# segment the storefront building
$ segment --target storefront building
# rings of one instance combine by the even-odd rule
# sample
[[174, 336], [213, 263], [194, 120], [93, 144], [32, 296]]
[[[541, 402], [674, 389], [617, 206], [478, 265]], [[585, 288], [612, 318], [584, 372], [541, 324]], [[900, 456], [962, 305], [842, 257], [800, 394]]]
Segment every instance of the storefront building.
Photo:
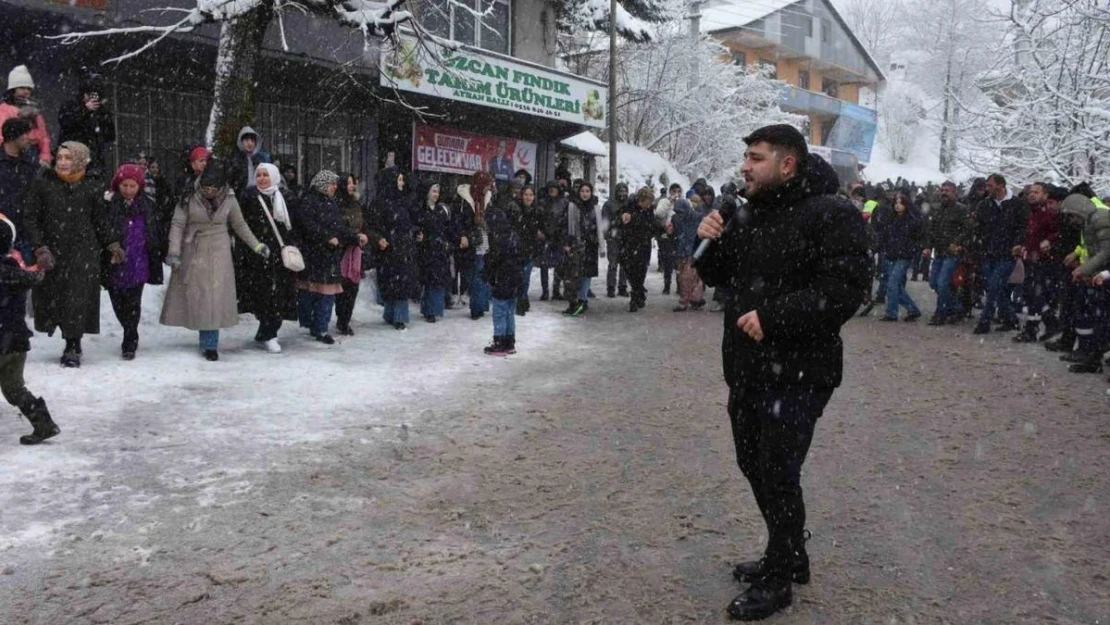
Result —
[[[605, 122], [606, 86], [555, 70], [555, 13], [545, 0], [497, 0], [482, 20], [442, 0], [422, 0], [411, 5], [429, 31], [463, 44], [456, 50], [440, 51], [438, 58], [425, 58], [426, 49], [402, 38], [401, 51], [377, 41], [367, 46], [359, 31], [290, 11], [283, 20], [290, 51], [283, 51], [277, 23], [268, 32], [258, 72], [258, 103], [253, 125], [276, 162], [297, 164], [302, 182], [322, 168], [356, 173], [372, 192], [375, 173], [390, 162], [451, 187], [474, 165], [503, 176], [507, 163], [530, 172], [539, 185], [554, 176], [558, 141]], [[201, 141], [209, 120], [218, 26], [212, 25], [171, 37], [133, 59], [106, 65], [102, 62], [141, 46], [148, 38], [121, 34], [91, 39], [67, 46], [41, 37], [76, 30], [123, 27], [160, 22], [156, 8], [196, 6], [189, 0], [86, 0], [54, 3], [37, 0], [0, 0], [0, 42], [0, 80], [13, 65], [27, 64], [36, 82], [35, 95], [52, 136], [58, 138], [57, 108], [76, 95], [81, 77], [91, 70], [102, 75], [110, 93], [101, 94], [116, 117], [117, 140], [111, 153], [118, 164], [143, 153], [156, 156], [171, 175], [179, 169], [183, 150]], [[406, 44], [413, 53], [404, 71], [389, 66], [403, 61]], [[475, 0], [476, 11], [489, 9], [489, 0]]]

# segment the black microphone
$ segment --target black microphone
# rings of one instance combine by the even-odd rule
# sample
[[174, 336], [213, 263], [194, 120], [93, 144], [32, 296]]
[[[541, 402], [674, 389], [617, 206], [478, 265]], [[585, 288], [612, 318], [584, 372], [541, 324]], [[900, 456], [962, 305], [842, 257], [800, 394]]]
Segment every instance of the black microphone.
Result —
[[[722, 195], [718, 211], [725, 223], [722, 237], [733, 230], [742, 222], [746, 222], [749, 218], [747, 207], [740, 205], [740, 201], [737, 197], [730, 195]], [[692, 256], [692, 260], [695, 265], [715, 241], [714, 239], [702, 239]], [[738, 195], [742, 197], [743, 191], [741, 190]]]

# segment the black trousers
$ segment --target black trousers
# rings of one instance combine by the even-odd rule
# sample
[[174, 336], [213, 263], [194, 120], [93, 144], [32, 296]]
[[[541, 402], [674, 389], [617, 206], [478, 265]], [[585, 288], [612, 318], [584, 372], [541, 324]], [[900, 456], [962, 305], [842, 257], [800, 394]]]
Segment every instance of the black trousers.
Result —
[[277, 338], [279, 330], [284, 322], [280, 314], [260, 314], [256, 313], [255, 315], [259, 322], [259, 328], [256, 334], [255, 341], [264, 342]]
[[833, 390], [802, 387], [748, 388], [735, 387], [730, 389], [728, 408], [739, 467], [748, 480], [768, 531], [768, 543], [765, 555], [768, 576], [786, 581], [790, 579], [793, 563], [804, 550], [805, 508], [800, 480], [801, 469], [811, 443], [817, 421], [831, 397]]
[[640, 249], [624, 251], [620, 262], [627, 276], [632, 303], [641, 304], [646, 303], [646, 293], [645, 282], [650, 263], [651, 249], [650, 244], [646, 247], [641, 247]]
[[123, 350], [133, 350], [137, 348], [138, 340], [138, 327], [141, 317], [141, 304], [144, 285], [140, 285], [129, 289], [118, 289], [112, 288], [108, 289], [110, 300], [115, 314], [123, 329]]
[[336, 295], [336, 312], [338, 325], [344, 327], [349, 325], [352, 317], [359, 289], [359, 284], [345, 279], [342, 282], [343, 293]]

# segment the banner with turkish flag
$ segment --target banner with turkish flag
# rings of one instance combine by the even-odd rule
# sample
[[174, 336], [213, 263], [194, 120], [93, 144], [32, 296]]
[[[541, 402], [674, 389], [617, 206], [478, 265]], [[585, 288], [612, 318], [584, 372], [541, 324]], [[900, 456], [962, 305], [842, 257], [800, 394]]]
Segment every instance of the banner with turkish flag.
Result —
[[503, 137], [482, 136], [446, 127], [416, 124], [413, 136], [413, 171], [420, 171], [467, 175], [480, 171], [489, 172], [497, 181], [508, 182], [518, 170], [524, 169], [535, 179], [537, 144]]

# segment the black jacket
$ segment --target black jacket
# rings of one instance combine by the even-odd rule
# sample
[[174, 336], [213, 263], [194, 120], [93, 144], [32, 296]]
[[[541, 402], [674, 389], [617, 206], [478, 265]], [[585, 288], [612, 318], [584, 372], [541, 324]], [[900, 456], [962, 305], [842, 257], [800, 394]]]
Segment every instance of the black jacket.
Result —
[[25, 241], [26, 237], [23, 231], [23, 204], [24, 198], [40, 168], [38, 162], [22, 157], [12, 158], [0, 149], [0, 212], [9, 218], [17, 228], [18, 241]]
[[[305, 269], [297, 275], [299, 280], [322, 284], [338, 284], [342, 283], [341, 268], [341, 260], [345, 248], [352, 245], [358, 245], [358, 235], [344, 221], [342, 212], [336, 201], [314, 189], [305, 194], [292, 213], [294, 230], [305, 264]], [[327, 242], [335, 237], [339, 244], [334, 246]], [[271, 249], [272, 255], [279, 254], [278, 250]]]
[[103, 152], [106, 145], [115, 141], [116, 133], [113, 114], [106, 104], [95, 111], [90, 110], [83, 104], [82, 95], [62, 105], [59, 110], [60, 144], [69, 141], [78, 141], [90, 149], [90, 170], [103, 168], [105, 161]]
[[888, 222], [884, 232], [884, 250], [885, 258], [889, 260], [906, 260], [915, 258], [922, 248], [922, 241], [924, 228], [921, 216], [913, 209], [908, 209], [901, 217], [895, 213]]
[[941, 257], [949, 255], [949, 246], [954, 245], [964, 245], [968, 237], [970, 222], [970, 215], [966, 206], [959, 202], [947, 207], [939, 203], [933, 207], [928, 221], [927, 246], [936, 250], [937, 256]]
[[388, 242], [388, 248], [378, 253], [378, 289], [385, 301], [409, 300], [419, 289], [416, 262], [416, 245], [413, 238], [416, 227], [413, 221], [415, 203], [412, 194], [397, 189], [397, 178], [401, 175], [399, 171], [391, 169], [382, 171], [376, 197], [371, 204], [366, 227], [371, 233], [371, 244], [376, 250], [382, 237]]
[[438, 288], [446, 288], [452, 284], [451, 258], [458, 246], [459, 238], [449, 209], [443, 203], [437, 203], [434, 208], [428, 207], [426, 203], [414, 212], [416, 224], [423, 235], [423, 241], [417, 245], [420, 284], [425, 287]]
[[548, 223], [546, 219], [544, 210], [535, 200], [531, 206], [525, 208], [519, 200], [514, 202], [510, 213], [515, 219], [514, 227], [520, 240], [522, 262], [533, 261], [536, 255], [542, 251], [544, 243], [540, 238], [541, 232], [546, 240]]
[[972, 229], [969, 247], [976, 253], [987, 257], [1008, 258], [1012, 256], [1012, 247], [1025, 244], [1026, 229], [1028, 218], [1028, 211], [1023, 202], [1016, 198], [1009, 198], [996, 205], [994, 199], [987, 197], [977, 204], [971, 218]]
[[[730, 387], [763, 388], [797, 386], [832, 389], [842, 382], [843, 348], [839, 329], [858, 309], [871, 283], [865, 229], [861, 214], [848, 200], [837, 197], [838, 176], [824, 160], [811, 154], [803, 171], [771, 192], [753, 198], [739, 216], [747, 219], [711, 246], [696, 268], [707, 285], [730, 287], [731, 296], [727, 304], [722, 350], [725, 378]], [[736, 327], [739, 316], [756, 310], [765, 337], [758, 343]]]
[[498, 206], [491, 207], [486, 214], [486, 221], [489, 240], [489, 250], [485, 258], [483, 278], [490, 286], [494, 298], [502, 301], [518, 297], [523, 277], [523, 265], [520, 236], [513, 223], [519, 219], [515, 214], [517, 208], [514, 202], [504, 207]]
[[[620, 231], [620, 259], [621, 263], [637, 261], [645, 253], [650, 254], [651, 247], [653, 238], [665, 232], [665, 228], [660, 226], [654, 215], [654, 210], [650, 207], [642, 210], [633, 198], [616, 215], [612, 226]], [[631, 215], [627, 225], [622, 221], [625, 214]]]
[[23, 270], [12, 257], [5, 256], [0, 262], [0, 355], [26, 352], [30, 350], [30, 338], [33, 334], [26, 324], [26, 292], [41, 282], [44, 274], [40, 272]]

